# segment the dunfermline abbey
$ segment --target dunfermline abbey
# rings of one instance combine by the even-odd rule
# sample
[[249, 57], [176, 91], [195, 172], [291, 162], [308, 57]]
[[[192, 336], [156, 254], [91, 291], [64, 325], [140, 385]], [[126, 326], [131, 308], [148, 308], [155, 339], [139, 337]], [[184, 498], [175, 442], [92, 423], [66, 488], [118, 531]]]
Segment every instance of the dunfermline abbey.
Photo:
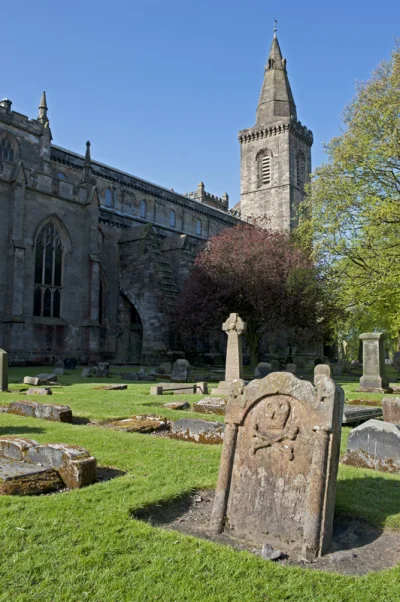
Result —
[[209, 237], [242, 220], [257, 218], [269, 227], [288, 230], [293, 226], [295, 206], [302, 201], [311, 169], [312, 133], [299, 122], [284, 59], [275, 33], [267, 63], [254, 127], [240, 131], [241, 159], [241, 199], [231, 212], [228, 208], [228, 194], [220, 198], [206, 192], [202, 182], [194, 192], [180, 194], [92, 160], [88, 142], [84, 157], [53, 144], [45, 93], [42, 95], [37, 119], [32, 119], [12, 110], [10, 100], [0, 101], [0, 290], [0, 346], [8, 351], [10, 360], [15, 362], [44, 360], [48, 356], [111, 360], [125, 362], [150, 361], [164, 355], [170, 345], [169, 313], [197, 254]]

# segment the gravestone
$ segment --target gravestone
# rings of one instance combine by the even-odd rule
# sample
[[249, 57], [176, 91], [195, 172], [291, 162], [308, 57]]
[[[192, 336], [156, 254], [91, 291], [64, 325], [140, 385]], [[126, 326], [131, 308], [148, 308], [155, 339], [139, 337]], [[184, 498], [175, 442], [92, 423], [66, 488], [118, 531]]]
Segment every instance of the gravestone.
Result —
[[254, 377], [257, 379], [263, 378], [272, 372], [272, 367], [270, 363], [266, 362], [260, 362], [255, 369], [254, 373]]
[[188, 361], [184, 359], [179, 359], [175, 361], [172, 369], [171, 380], [177, 382], [187, 382], [190, 374], [190, 365]]
[[297, 367], [296, 364], [292, 363], [287, 363], [285, 367], [285, 369], [288, 373], [289, 372], [293, 374], [296, 374]]
[[271, 362], [271, 368], [272, 372], [279, 372], [281, 368], [279, 360], [275, 359], [272, 359]]
[[95, 374], [99, 377], [108, 377], [109, 375], [109, 363], [107, 362], [98, 362], [97, 367], [97, 374]]
[[7, 352], [2, 349], [0, 349], [0, 391], [7, 392], [8, 390], [8, 356]]
[[278, 544], [282, 549], [297, 551], [308, 560], [324, 554], [331, 544], [337, 472], [339, 459], [341, 424], [344, 399], [343, 390], [324, 374], [315, 373], [314, 384], [300, 380], [288, 372], [271, 373], [262, 380], [254, 380], [244, 387], [244, 381], [236, 381], [231, 387], [225, 419], [226, 426], [218, 480], [210, 527], [215, 532], [221, 532], [224, 527], [235, 537], [247, 539], [253, 542]]
[[172, 370], [172, 364], [169, 362], [164, 362], [160, 364], [160, 368], [162, 368], [163, 369], [165, 374], [170, 374]]
[[387, 422], [400, 425], [400, 397], [394, 397], [385, 396], [382, 401], [383, 421]]
[[345, 464], [361, 468], [367, 468], [385, 472], [400, 472], [400, 426], [392, 423], [371, 419], [352, 430], [349, 436], [345, 455], [342, 461]]
[[396, 351], [393, 356], [393, 365], [395, 369], [399, 372], [400, 372], [400, 351]]
[[360, 384], [359, 391], [364, 392], [384, 392], [389, 390], [389, 383], [385, 375], [384, 353], [383, 344], [385, 335], [381, 333], [364, 333], [359, 336], [363, 344], [363, 375], [360, 379]]
[[231, 385], [234, 380], [243, 378], [243, 363], [242, 350], [241, 335], [246, 332], [246, 325], [237, 313], [231, 313], [228, 319], [222, 324], [222, 330], [228, 334], [225, 375], [225, 380], [220, 382], [217, 388], [213, 389], [211, 393], [216, 396], [223, 395], [227, 396]]

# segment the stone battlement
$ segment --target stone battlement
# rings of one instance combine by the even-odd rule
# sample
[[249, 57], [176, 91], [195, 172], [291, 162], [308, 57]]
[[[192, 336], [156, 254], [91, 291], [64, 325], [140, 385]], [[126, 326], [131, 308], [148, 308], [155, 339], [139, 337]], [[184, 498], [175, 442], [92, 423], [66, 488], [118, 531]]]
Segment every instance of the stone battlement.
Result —
[[248, 143], [249, 142], [282, 134], [286, 132], [290, 132], [294, 134], [299, 138], [311, 146], [313, 142], [313, 132], [310, 130], [299, 121], [294, 119], [279, 122], [269, 127], [262, 127], [256, 126], [252, 128], [246, 129], [240, 131], [238, 137], [240, 144]]
[[196, 191], [189, 192], [184, 195], [190, 198], [197, 200], [207, 205], [226, 211], [228, 210], [229, 199], [229, 195], [225, 192], [222, 197], [218, 197], [218, 196], [205, 191], [205, 186], [203, 182], [200, 182]]

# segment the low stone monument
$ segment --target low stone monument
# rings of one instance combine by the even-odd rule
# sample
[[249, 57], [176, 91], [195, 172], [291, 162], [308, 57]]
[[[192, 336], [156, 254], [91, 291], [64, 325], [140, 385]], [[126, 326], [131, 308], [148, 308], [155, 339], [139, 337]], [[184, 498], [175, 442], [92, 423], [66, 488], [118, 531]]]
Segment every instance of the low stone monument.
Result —
[[246, 329], [246, 325], [237, 313], [231, 313], [228, 319], [223, 323], [222, 328], [228, 335], [226, 361], [225, 380], [220, 382], [217, 388], [213, 389], [211, 392], [212, 395], [219, 396], [223, 395], [228, 396], [230, 387], [234, 380], [243, 378], [243, 363], [242, 352], [241, 335], [245, 333]]
[[385, 392], [389, 391], [389, 382], [385, 375], [385, 368], [383, 343], [385, 335], [381, 333], [363, 333], [359, 336], [363, 344], [363, 375], [360, 379], [360, 384], [359, 391], [364, 392]]
[[310, 382], [300, 380], [288, 372], [273, 373], [261, 380], [251, 381], [246, 387], [243, 381], [236, 381], [231, 387], [225, 419], [226, 426], [218, 480], [211, 521], [211, 529], [219, 534], [225, 527], [233, 536], [264, 544], [269, 541], [288, 551], [298, 552], [309, 561], [327, 552], [331, 544], [344, 394], [331, 378], [315, 369], [314, 387]]
[[99, 377], [103, 377], [105, 378], [109, 376], [109, 367], [110, 367], [108, 362], [98, 362], [97, 365], [97, 371], [96, 369], [97, 374], [95, 374]]
[[7, 392], [8, 390], [8, 356], [7, 352], [2, 349], [0, 349], [0, 391]]
[[400, 425], [400, 397], [393, 397], [385, 396], [382, 401], [383, 421], [387, 422]]
[[259, 362], [254, 371], [254, 378], [258, 379], [263, 378], [272, 372], [272, 367], [270, 363], [266, 362]]
[[187, 383], [190, 373], [190, 366], [189, 362], [185, 359], [177, 359], [173, 365], [171, 377], [171, 381]]
[[345, 464], [361, 468], [367, 468], [385, 472], [400, 472], [400, 426], [392, 423], [372, 419], [351, 430], [349, 437], [346, 452], [342, 462]]
[[396, 371], [400, 372], [400, 351], [396, 351], [393, 356], [393, 365]]

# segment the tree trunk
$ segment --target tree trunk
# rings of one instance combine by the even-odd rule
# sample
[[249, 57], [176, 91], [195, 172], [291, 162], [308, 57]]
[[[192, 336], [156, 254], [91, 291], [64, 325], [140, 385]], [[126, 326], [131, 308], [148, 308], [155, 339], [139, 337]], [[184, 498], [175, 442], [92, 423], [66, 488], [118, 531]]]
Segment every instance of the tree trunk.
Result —
[[262, 333], [258, 327], [254, 325], [249, 321], [247, 323], [246, 338], [248, 345], [249, 349], [249, 353], [250, 365], [253, 372], [258, 362], [258, 347], [262, 334]]

